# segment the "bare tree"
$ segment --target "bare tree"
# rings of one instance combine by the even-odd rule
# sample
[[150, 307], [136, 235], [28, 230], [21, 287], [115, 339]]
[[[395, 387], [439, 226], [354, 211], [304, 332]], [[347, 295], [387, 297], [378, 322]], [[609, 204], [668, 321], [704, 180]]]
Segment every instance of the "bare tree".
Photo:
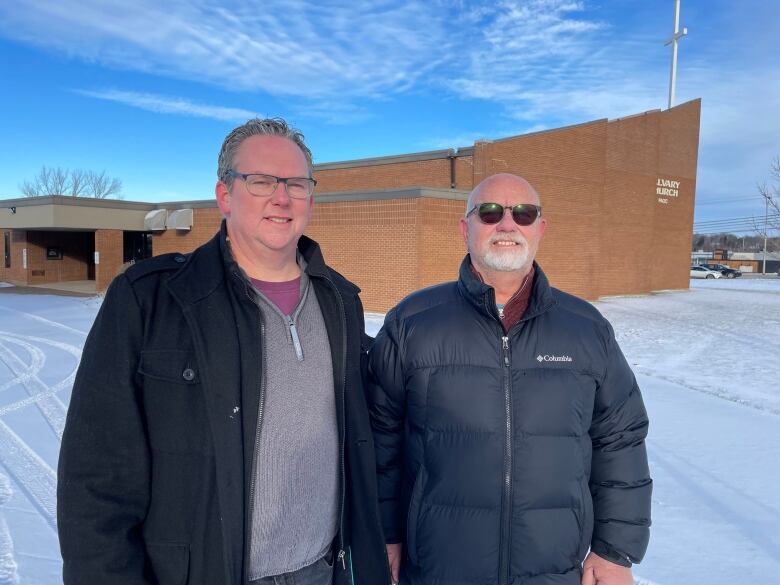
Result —
[[37, 184], [35, 182], [25, 181], [19, 185], [19, 189], [25, 197], [34, 197], [39, 196], [39, 192]]
[[58, 167], [48, 169], [48, 190], [47, 195], [63, 195], [66, 193], [69, 181], [68, 176], [69, 175], [68, 171]]
[[59, 167], [55, 168], [51, 168], [43, 166], [39, 171], [32, 181], [26, 181], [19, 186], [24, 195], [29, 197], [37, 196], [63, 195], [66, 191], [68, 184], [68, 171]]
[[755, 231], [763, 236], [765, 232], [776, 231], [780, 231], [780, 156], [776, 156], [770, 164], [770, 174], [774, 180], [773, 184], [769, 185], [765, 182], [757, 184], [758, 193], [765, 199], [766, 210], [765, 217], [755, 217], [753, 222]]
[[72, 170], [42, 166], [40, 170], [32, 180], [25, 180], [18, 186], [24, 196], [29, 197], [58, 195], [83, 196], [98, 198], [116, 197], [121, 199], [121, 192], [122, 184], [120, 179], [107, 176], [105, 171], [100, 172], [79, 170]]
[[85, 189], [87, 196], [97, 198], [107, 198], [113, 196], [121, 199], [121, 191], [122, 185], [121, 181], [117, 178], [108, 177], [104, 170], [99, 173], [90, 170], [86, 175], [85, 183], [86, 187]]
[[76, 197], [81, 196], [84, 194], [86, 187], [86, 178], [87, 174], [84, 170], [75, 169], [70, 172], [69, 193], [72, 196]]

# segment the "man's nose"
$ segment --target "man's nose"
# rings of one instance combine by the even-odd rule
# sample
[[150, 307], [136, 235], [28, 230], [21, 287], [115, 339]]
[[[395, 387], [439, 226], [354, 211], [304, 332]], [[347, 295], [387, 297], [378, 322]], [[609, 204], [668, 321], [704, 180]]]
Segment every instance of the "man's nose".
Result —
[[287, 182], [278, 181], [276, 188], [272, 195], [272, 202], [282, 205], [290, 203], [291, 199], [287, 190]]
[[516, 227], [516, 224], [513, 219], [511, 209], [505, 208], [503, 212], [502, 218], [496, 226], [497, 231], [515, 231]]

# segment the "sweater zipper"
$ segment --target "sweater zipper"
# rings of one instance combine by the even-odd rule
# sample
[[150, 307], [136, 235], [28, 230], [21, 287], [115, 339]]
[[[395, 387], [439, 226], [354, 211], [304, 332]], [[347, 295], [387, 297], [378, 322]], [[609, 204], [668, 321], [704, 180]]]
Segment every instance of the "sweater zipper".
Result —
[[511, 367], [509, 339], [507, 335], [501, 336], [502, 354], [504, 369], [505, 424], [505, 444], [503, 490], [502, 522], [501, 531], [500, 564], [499, 583], [506, 585], [509, 581], [509, 569], [511, 515], [512, 501], [512, 412], [511, 389]]
[[[346, 571], [346, 550], [344, 542], [344, 518], [346, 482], [345, 473], [345, 434], [346, 430], [345, 415], [346, 372], [347, 339], [346, 320], [344, 302], [338, 289], [328, 276], [323, 276], [325, 280], [333, 290], [338, 301], [340, 317], [342, 326], [342, 377], [341, 381], [342, 389], [341, 393], [340, 426], [339, 432], [340, 454], [339, 460], [341, 481], [340, 486], [341, 497], [339, 515], [339, 550], [336, 558], [341, 564], [343, 570]], [[354, 584], [354, 577], [350, 573], [350, 582]], [[351, 557], [349, 561], [351, 567]]]
[[285, 317], [289, 330], [292, 342], [293, 343], [298, 361], [303, 361], [304, 357], [302, 347], [294, 320], [292, 319], [290, 315], [285, 315]]
[[247, 516], [245, 519], [245, 525], [249, 533], [246, 539], [244, 559], [244, 581], [249, 582], [250, 553], [251, 549], [252, 527], [252, 520], [254, 508], [254, 496], [256, 484], [256, 467], [257, 451], [261, 432], [265, 395], [265, 378], [263, 374], [265, 367], [265, 326], [261, 310], [257, 307], [260, 314], [261, 363], [260, 375], [261, 380], [260, 387], [260, 394], [258, 406], [256, 429], [252, 454], [251, 475], [250, 481], [249, 498], [247, 509]]

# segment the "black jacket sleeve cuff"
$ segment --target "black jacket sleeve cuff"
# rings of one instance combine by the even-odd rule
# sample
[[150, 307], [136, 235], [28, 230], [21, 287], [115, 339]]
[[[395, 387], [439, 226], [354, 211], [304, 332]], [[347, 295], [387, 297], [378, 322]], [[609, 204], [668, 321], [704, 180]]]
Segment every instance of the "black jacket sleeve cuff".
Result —
[[631, 567], [632, 565], [631, 561], [624, 555], [618, 552], [608, 544], [602, 541], [594, 539], [591, 545], [591, 551], [600, 557], [604, 559], [624, 567]]

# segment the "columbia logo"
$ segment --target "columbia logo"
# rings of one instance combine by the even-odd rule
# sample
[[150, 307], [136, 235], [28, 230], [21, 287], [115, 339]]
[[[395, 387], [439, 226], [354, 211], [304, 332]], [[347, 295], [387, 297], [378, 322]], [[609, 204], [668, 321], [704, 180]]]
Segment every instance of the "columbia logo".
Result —
[[541, 355], [541, 354], [536, 357], [537, 362], [573, 362], [572, 358], [567, 355], [560, 356], [548, 355], [549, 354]]

